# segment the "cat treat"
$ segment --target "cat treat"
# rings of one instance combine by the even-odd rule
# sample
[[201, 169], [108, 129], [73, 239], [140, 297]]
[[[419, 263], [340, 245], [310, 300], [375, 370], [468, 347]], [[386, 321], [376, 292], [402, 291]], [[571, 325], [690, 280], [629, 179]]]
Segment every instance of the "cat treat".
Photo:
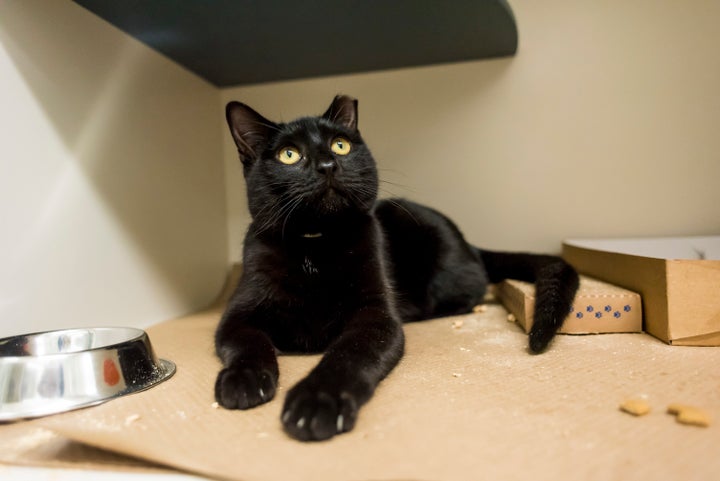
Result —
[[625, 412], [634, 416], [641, 416], [645, 415], [649, 413], [651, 409], [649, 405], [646, 401], [638, 399], [631, 399], [625, 401], [621, 403], [619, 407], [621, 411]]
[[133, 414], [128, 416], [127, 416], [124, 422], [125, 426], [130, 426], [141, 418], [141, 414]]
[[708, 413], [698, 408], [691, 406], [675, 403], [672, 404], [667, 407], [667, 413], [671, 414], [676, 416], [676, 421], [681, 424], [692, 425], [702, 427], [707, 427], [711, 424], [711, 419]]

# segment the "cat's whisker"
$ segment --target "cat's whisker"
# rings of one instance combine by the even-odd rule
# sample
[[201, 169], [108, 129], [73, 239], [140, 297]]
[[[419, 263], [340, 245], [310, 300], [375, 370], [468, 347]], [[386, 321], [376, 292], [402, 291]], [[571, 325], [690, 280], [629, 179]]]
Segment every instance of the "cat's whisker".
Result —
[[294, 210], [302, 203], [304, 199], [303, 198], [299, 198], [295, 200], [295, 201], [292, 205], [292, 206], [286, 215], [284, 220], [283, 223], [281, 233], [281, 237], [284, 238], [285, 234], [285, 228], [288, 221]]
[[267, 230], [275, 224], [281, 218], [284, 211], [292, 202], [294, 192], [288, 190], [278, 197], [276, 202], [267, 204], [261, 208], [259, 212], [255, 216], [255, 220], [262, 220], [266, 213], [268, 215], [257, 228], [257, 232], [261, 233]]
[[394, 169], [386, 168], [379, 168], [376, 170], [380, 173], [386, 172], [395, 174], [405, 178], [409, 178], [409, 175], [405, 172]]
[[399, 197], [397, 196], [399, 195], [394, 192], [387, 190], [388, 189], [379, 188], [379, 193], [387, 195], [389, 197]]
[[413, 214], [413, 213], [400, 203], [392, 199], [387, 199], [388, 202], [402, 210], [410, 216], [417, 225], [421, 225], [421, 223]]
[[276, 215], [273, 214], [274, 209], [276, 209], [278, 205], [282, 206], [290, 197], [292, 194], [292, 192], [284, 192], [278, 199], [276, 203], [269, 203], [265, 205], [255, 214], [254, 219], [262, 219], [266, 214], [270, 214], [267, 219], [263, 223], [263, 229], [265, 226], [265, 224], [271, 224], [274, 222]]
[[263, 227], [263, 231], [268, 229], [273, 226], [276, 225], [279, 220], [282, 219], [285, 213], [292, 210], [294, 208], [293, 205], [297, 203], [298, 199], [291, 198], [287, 198], [272, 206], [276, 208], [270, 211], [270, 215], [267, 220]]
[[270, 124], [256, 120], [252, 122], [255, 124], [260, 125], [279, 132], [281, 130], [277, 125], [271, 124]]
[[379, 179], [379, 182], [384, 184], [388, 184], [397, 187], [399, 187], [405, 190], [412, 192], [417, 192], [412, 189], [406, 185], [394, 182], [388, 181], [383, 179]]

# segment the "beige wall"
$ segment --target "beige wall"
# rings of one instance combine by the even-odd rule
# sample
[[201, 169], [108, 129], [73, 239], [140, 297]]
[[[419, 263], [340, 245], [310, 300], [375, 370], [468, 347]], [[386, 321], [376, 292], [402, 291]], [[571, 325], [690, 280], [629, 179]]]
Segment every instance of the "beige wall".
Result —
[[[490, 248], [559, 251], [562, 239], [569, 237], [643, 236], [720, 233], [720, 86], [720, 1], [563, 1], [511, 0], [520, 31], [520, 49], [514, 58], [443, 66], [224, 89], [223, 102], [238, 98], [272, 119], [290, 120], [296, 116], [322, 112], [337, 91], [360, 98], [360, 129], [378, 161], [386, 193], [405, 196], [437, 207], [455, 218], [471, 241]], [[248, 222], [241, 172], [230, 137], [224, 134], [231, 258], [239, 259], [242, 236]]]
[[0, 264], [0, 336], [37, 330], [89, 325], [146, 325], [194, 310], [210, 302], [222, 284], [227, 262], [227, 238], [222, 158], [221, 113], [218, 90], [69, 1], [3, 0], [0, 4]]
[[69, 1], [5, 0], [0, 3], [0, 293], [0, 335], [80, 325], [146, 325], [199, 308], [211, 300], [220, 287], [228, 261], [240, 258], [242, 236], [248, 223], [241, 170], [222, 119], [222, 104], [231, 99], [244, 100], [274, 120], [322, 112], [336, 92], [360, 97], [360, 126], [379, 163], [385, 195], [401, 195], [436, 206], [456, 219], [473, 243], [493, 248], [556, 251], [565, 237], [707, 234], [720, 232], [720, 136], [716, 135], [720, 119], [720, 57], [715, 50], [720, 43], [720, 2], [513, 0], [520, 31], [520, 50], [514, 58], [218, 90]]

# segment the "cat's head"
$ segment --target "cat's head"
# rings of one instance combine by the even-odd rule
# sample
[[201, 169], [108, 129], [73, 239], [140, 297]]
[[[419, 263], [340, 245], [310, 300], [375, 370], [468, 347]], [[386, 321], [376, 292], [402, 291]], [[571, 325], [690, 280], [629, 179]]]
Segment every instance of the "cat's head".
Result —
[[336, 96], [329, 108], [322, 116], [301, 118], [287, 123], [275, 123], [265, 118], [246, 105], [238, 102], [230, 102], [226, 108], [226, 117], [244, 168], [249, 209], [257, 228], [264, 230], [312, 230], [349, 214], [369, 212], [377, 196], [378, 178], [375, 163], [357, 128], [358, 113], [356, 100], [347, 96]]

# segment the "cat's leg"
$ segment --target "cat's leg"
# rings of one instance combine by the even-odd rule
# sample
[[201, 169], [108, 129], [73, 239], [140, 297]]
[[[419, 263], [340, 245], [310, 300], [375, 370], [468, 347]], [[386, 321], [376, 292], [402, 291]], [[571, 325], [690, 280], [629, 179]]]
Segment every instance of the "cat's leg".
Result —
[[360, 406], [369, 400], [378, 384], [395, 366], [403, 355], [404, 337], [401, 324], [388, 313], [386, 309], [365, 307], [357, 313], [337, 340], [332, 343], [315, 369], [288, 392], [282, 413], [282, 422], [287, 433], [300, 440], [325, 440], [337, 434], [349, 431], [354, 427]]
[[242, 311], [227, 311], [216, 332], [216, 351], [223, 364], [223, 368], [217, 376], [215, 387], [215, 399], [222, 406], [229, 409], [248, 409], [271, 400], [275, 396], [279, 373], [275, 349], [269, 337], [260, 330], [244, 325]]

